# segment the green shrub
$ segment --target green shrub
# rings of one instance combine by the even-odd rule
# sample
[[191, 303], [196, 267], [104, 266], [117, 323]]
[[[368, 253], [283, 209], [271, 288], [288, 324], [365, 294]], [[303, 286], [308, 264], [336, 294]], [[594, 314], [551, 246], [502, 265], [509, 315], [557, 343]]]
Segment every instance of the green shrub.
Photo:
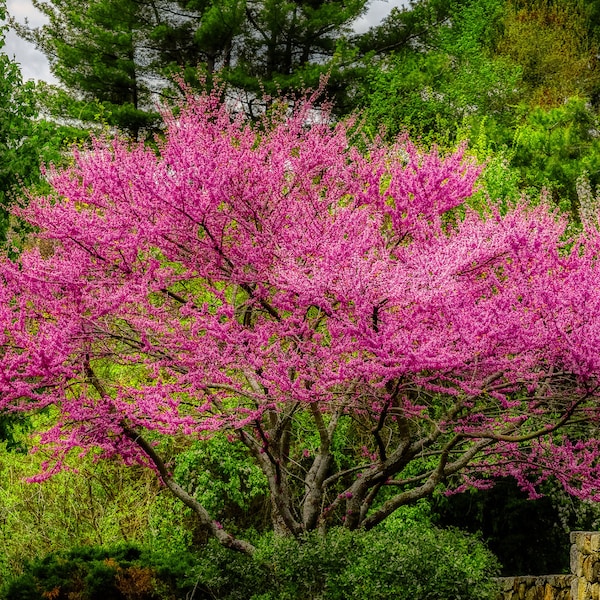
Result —
[[339, 593], [332, 595], [331, 599], [354, 598], [368, 598], [372, 600], [412, 600], [416, 598], [423, 600], [479, 599], [495, 597], [496, 588], [492, 578], [497, 574], [497, 566], [493, 557], [478, 540], [457, 530], [418, 529], [412, 528], [402, 532], [402, 536], [394, 540], [390, 534], [382, 536], [372, 532], [360, 538], [356, 558], [347, 567], [339, 584]]
[[94, 547], [75, 548], [67, 552], [55, 552], [26, 564], [23, 574], [7, 584], [0, 593], [0, 598], [8, 600], [167, 600], [185, 597], [186, 587], [191, 589], [193, 583], [180, 570], [187, 565], [185, 559], [177, 566], [163, 562], [133, 545], [121, 545], [110, 548]]
[[426, 523], [405, 522], [396, 519], [370, 532], [351, 532], [341, 528], [332, 530], [326, 536], [313, 532], [299, 540], [269, 534], [258, 538], [256, 556], [251, 557], [226, 550], [214, 541], [203, 547], [199, 553], [153, 554], [133, 546], [121, 546], [110, 549], [92, 547], [54, 553], [28, 564], [23, 574], [8, 585], [0, 595], [0, 600], [176, 600], [190, 598], [197, 600], [372, 600], [493, 600], [496, 588], [492, 578], [499, 572], [496, 560], [478, 539], [456, 530], [437, 529]]
[[253, 559], [240, 555], [234, 555], [214, 544], [209, 544], [210, 551], [202, 554], [200, 570], [200, 579], [213, 598], [224, 600], [382, 600], [482, 600], [495, 598], [497, 589], [493, 579], [498, 573], [498, 565], [495, 558], [478, 539], [456, 530], [442, 530], [423, 524], [406, 526], [392, 521], [384, 527], [368, 532], [351, 532], [341, 528], [332, 530], [325, 536], [313, 532], [300, 540], [270, 535], [264, 536], [259, 540], [257, 553]]

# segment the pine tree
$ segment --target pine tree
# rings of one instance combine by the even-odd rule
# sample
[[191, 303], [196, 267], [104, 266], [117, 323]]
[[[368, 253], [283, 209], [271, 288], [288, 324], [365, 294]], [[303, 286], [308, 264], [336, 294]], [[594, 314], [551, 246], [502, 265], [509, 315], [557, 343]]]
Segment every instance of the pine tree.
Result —
[[27, 39], [36, 43], [49, 59], [52, 71], [68, 93], [55, 90], [53, 110], [62, 116], [89, 121], [99, 120], [128, 131], [135, 137], [155, 123], [156, 119], [150, 94], [153, 52], [146, 42], [146, 30], [154, 24], [155, 15], [151, 8], [151, 3], [131, 0], [34, 0], [34, 5], [49, 18], [49, 23], [38, 29], [18, 28], [18, 32]]
[[152, 93], [166, 94], [172, 88], [173, 76], [184, 74], [188, 82], [211, 81], [214, 74], [234, 88], [247, 91], [254, 100], [265, 90], [270, 94], [317, 86], [322, 73], [332, 73], [330, 89], [342, 89], [344, 58], [353, 54], [347, 48], [352, 22], [365, 10], [368, 0], [296, 0], [289, 2], [274, 0], [83, 0], [33, 0], [36, 7], [49, 17], [49, 23], [38, 29], [15, 25], [20, 35], [36, 44], [49, 58], [52, 71], [64, 88], [50, 94], [52, 112], [72, 118], [101, 122], [127, 130], [135, 137], [156, 123]]

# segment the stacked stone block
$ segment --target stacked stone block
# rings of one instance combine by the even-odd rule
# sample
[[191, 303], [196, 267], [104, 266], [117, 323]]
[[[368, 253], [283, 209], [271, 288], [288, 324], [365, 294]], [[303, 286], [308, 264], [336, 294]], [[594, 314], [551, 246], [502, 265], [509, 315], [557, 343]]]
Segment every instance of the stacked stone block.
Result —
[[549, 575], [540, 577], [530, 576], [508, 577], [500, 579], [501, 592], [499, 596], [499, 600], [571, 600], [572, 583], [573, 575]]
[[572, 532], [570, 537], [571, 539], [571, 553], [570, 557], [571, 569], [574, 576], [571, 592], [571, 600], [600, 600], [600, 532]]
[[499, 582], [501, 591], [497, 600], [600, 600], [600, 532], [572, 532], [570, 536], [571, 546], [570, 562], [571, 570], [571, 575], [552, 575], [535, 577], [529, 576], [500, 578]]

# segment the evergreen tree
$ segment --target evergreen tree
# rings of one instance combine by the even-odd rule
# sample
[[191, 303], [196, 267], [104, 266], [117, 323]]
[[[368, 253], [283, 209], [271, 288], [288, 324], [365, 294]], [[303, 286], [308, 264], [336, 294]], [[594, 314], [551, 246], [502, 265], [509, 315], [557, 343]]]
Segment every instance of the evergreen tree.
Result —
[[88, 121], [99, 121], [128, 130], [135, 136], [155, 124], [156, 115], [153, 110], [152, 92], [165, 93], [173, 81], [173, 75], [184, 73], [189, 82], [198, 82], [198, 75], [207, 75], [209, 83], [215, 73], [234, 88], [248, 91], [252, 100], [261, 95], [263, 90], [272, 93], [317, 86], [322, 73], [332, 73], [330, 90], [345, 88], [340, 82], [344, 61], [351, 53], [345, 44], [350, 36], [352, 22], [365, 11], [368, 0], [295, 0], [287, 2], [276, 0], [83, 0], [33, 0], [36, 7], [49, 17], [49, 23], [38, 29], [15, 25], [21, 36], [35, 43], [49, 58], [52, 71], [64, 87], [63, 91], [55, 90], [50, 95], [53, 113]]
[[189, 78], [194, 78], [199, 65], [210, 76], [216, 71], [230, 66], [234, 52], [234, 45], [242, 32], [246, 18], [246, 0], [181, 0], [170, 2], [171, 8], [166, 13], [177, 14], [179, 18], [165, 18], [158, 23], [151, 32], [150, 36], [159, 51], [161, 65], [166, 68], [187, 69]]
[[319, 76], [340, 65], [332, 61], [337, 52], [338, 61], [344, 57], [344, 48], [341, 42], [349, 36], [351, 23], [363, 12], [367, 4], [367, 0], [294, 0], [286, 3], [275, 0], [249, 0], [246, 9], [247, 18], [245, 31], [240, 40], [238, 60], [229, 74], [230, 80], [238, 87], [259, 89], [258, 84], [267, 84], [267, 91], [275, 92], [277, 87], [284, 90], [317, 85]]
[[152, 49], [146, 42], [146, 31], [155, 25], [155, 13], [152, 9], [152, 3], [133, 0], [33, 0], [34, 5], [49, 18], [49, 22], [40, 28], [32, 29], [22, 26], [18, 27], [19, 34], [36, 44], [48, 57], [53, 73], [69, 93], [54, 90], [50, 98], [53, 112], [62, 116], [87, 121], [98, 121], [127, 130], [136, 138], [142, 130], [153, 126], [156, 120], [150, 95], [153, 57]]
[[435, 46], [435, 39], [441, 26], [448, 23], [456, 12], [455, 0], [409, 0], [408, 4], [401, 7], [394, 7], [383, 22], [373, 27], [364, 34], [357, 36], [356, 42], [363, 54], [382, 56], [400, 52], [408, 49], [426, 51]]

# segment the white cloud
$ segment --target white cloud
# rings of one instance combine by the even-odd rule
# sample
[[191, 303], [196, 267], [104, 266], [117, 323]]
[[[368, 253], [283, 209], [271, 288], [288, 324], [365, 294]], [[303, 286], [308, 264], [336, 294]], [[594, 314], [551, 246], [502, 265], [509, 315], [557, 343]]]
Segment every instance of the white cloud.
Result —
[[44, 15], [37, 10], [32, 4], [30, 0], [8, 0], [7, 3], [8, 12], [20, 22], [22, 23], [27, 19], [31, 25], [36, 26], [43, 24], [45, 21]]
[[362, 33], [366, 31], [371, 27], [379, 23], [390, 13], [393, 8], [407, 5], [408, 0], [373, 0], [370, 4], [367, 13], [356, 21], [353, 28], [359, 33]]
[[[14, 32], [8, 31], [6, 37], [3, 52], [15, 59], [21, 68], [22, 75], [24, 80], [34, 79], [56, 83], [56, 79], [51, 75], [48, 61], [44, 54], [38, 50], [34, 45], [19, 38]], [[26, 23], [35, 27], [43, 25], [47, 18], [33, 6], [30, 0], [7, 0], [8, 13], [20, 23]]]

